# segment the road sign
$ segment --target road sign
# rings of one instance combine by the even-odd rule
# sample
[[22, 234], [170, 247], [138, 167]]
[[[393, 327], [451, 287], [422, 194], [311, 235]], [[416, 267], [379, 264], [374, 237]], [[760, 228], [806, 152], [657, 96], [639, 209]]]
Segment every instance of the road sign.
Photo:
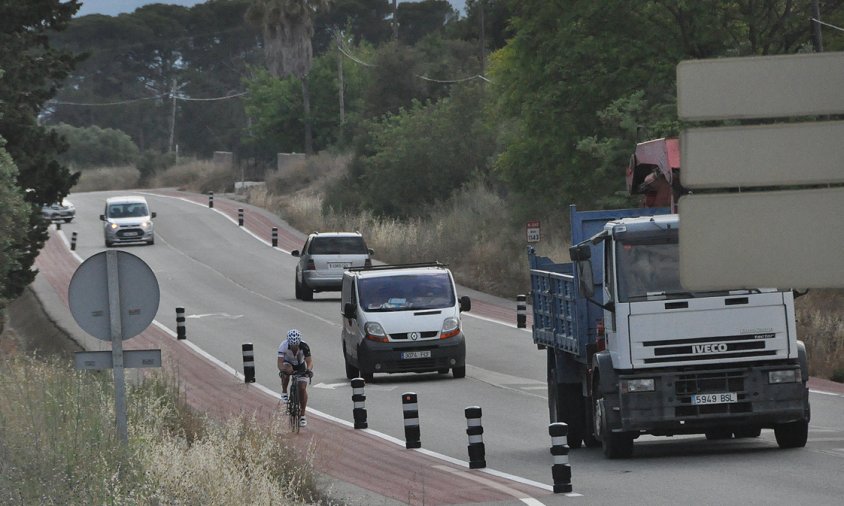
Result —
[[[79, 266], [72, 277], [68, 291], [71, 312], [77, 322], [86, 332], [99, 339], [112, 342], [110, 366], [113, 370], [115, 389], [115, 409], [118, 437], [124, 444], [128, 443], [128, 428], [125, 397], [124, 367], [133, 367], [132, 361], [138, 359], [141, 364], [146, 361], [155, 366], [156, 358], [148, 355], [123, 352], [122, 341], [136, 335], [148, 327], [157, 312], [160, 296], [157, 280], [148, 265], [134, 255], [119, 250], [109, 250], [91, 256]], [[100, 354], [83, 353], [76, 361], [77, 368], [96, 369], [106, 365], [107, 360]], [[124, 354], [130, 363], [124, 365]], [[160, 366], [160, 352], [156, 363]]]
[[[829, 53], [684, 61], [677, 66], [678, 112], [681, 120], [744, 120], [741, 126], [686, 129], [681, 135], [683, 185], [692, 192], [680, 198], [680, 265], [682, 286], [691, 290], [770, 287], [775, 288], [797, 288], [844, 287], [844, 262], [840, 257], [844, 234], [844, 188], [832, 186], [844, 183], [844, 121], [813, 121], [816, 116], [844, 114], [844, 53]], [[789, 118], [777, 124], [750, 124], [753, 118], [769, 123], [768, 118]]]
[[[725, 58], [683, 61], [677, 67], [677, 100], [679, 118], [685, 120], [712, 120], [806, 116], [844, 113], [844, 95], [841, 91], [844, 80], [844, 53], [827, 53]], [[684, 174], [688, 171], [684, 165]]]
[[540, 227], [540, 220], [535, 220], [533, 221], [528, 221], [526, 225], [526, 238], [528, 243], [532, 243], [539, 242], [541, 238]]
[[[113, 368], [112, 351], [94, 351], [92, 352], [76, 352], [74, 359], [75, 369], [94, 370], [101, 370]], [[123, 352], [124, 364], [124, 368], [138, 368], [161, 367], [161, 349], [150, 349], [148, 350], [126, 350]]]
[[148, 265], [136, 256], [124, 251], [111, 250], [98, 253], [90, 257], [79, 266], [72, 277], [68, 291], [69, 304], [72, 315], [82, 329], [98, 339], [110, 341], [112, 337], [109, 307], [110, 295], [108, 283], [107, 253], [115, 253], [119, 283], [117, 301], [121, 309], [120, 314], [121, 325], [120, 334], [124, 340], [133, 337], [148, 327], [154, 318], [159, 306], [160, 294], [157, 279]]

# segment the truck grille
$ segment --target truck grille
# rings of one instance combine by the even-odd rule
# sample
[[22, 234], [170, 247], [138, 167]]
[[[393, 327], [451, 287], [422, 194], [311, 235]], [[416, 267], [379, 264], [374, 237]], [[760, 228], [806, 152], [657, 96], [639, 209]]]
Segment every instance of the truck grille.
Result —
[[[705, 415], [720, 414], [729, 414], [748, 413], [752, 411], [752, 406], [745, 389], [746, 373], [737, 370], [711, 373], [693, 373], [680, 375], [675, 382], [675, 391], [676, 399], [681, 405], [675, 407], [675, 416], [685, 418]], [[732, 392], [737, 393], [739, 402], [730, 404], [691, 405], [691, 398], [692, 394], [713, 393], [725, 393]]]
[[652, 349], [652, 358], [644, 358], [644, 363], [651, 364], [683, 362], [692, 363], [699, 361], [728, 358], [751, 358], [777, 355], [777, 350], [768, 349], [769, 343], [773, 344], [776, 334], [772, 333], [764, 334], [755, 334], [678, 339], [657, 341], [646, 341], [641, 344], [647, 349]]

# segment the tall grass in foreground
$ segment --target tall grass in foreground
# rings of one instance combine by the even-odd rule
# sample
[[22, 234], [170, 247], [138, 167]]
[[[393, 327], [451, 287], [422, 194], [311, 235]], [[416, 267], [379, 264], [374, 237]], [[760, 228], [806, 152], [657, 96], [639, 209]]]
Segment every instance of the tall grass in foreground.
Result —
[[178, 389], [161, 374], [154, 374], [140, 384], [128, 389], [129, 443], [120, 445], [114, 429], [113, 390], [109, 374], [74, 371], [66, 360], [52, 359], [45, 361], [21, 356], [0, 360], [0, 480], [0, 504], [298, 504], [327, 502], [317, 491], [310, 463], [301, 461], [296, 452], [284, 445], [281, 418], [268, 425], [244, 417], [219, 424], [196, 416], [179, 401]]

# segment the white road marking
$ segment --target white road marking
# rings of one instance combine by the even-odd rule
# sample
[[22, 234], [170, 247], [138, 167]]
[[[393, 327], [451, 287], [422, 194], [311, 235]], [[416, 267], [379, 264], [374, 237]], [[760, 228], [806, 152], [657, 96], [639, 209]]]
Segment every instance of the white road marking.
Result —
[[351, 385], [347, 382], [337, 383], [330, 383], [332, 384], [321, 383], [321, 382], [316, 384], [312, 385], [313, 388], [328, 389], [333, 390], [341, 386], [348, 386]]
[[[520, 491], [494, 481], [482, 477], [470, 472], [462, 471], [447, 466], [435, 465], [434, 468], [453, 474], [457, 475], [465, 479], [468, 479], [508, 494], [512, 496], [526, 504], [533, 506], [543, 506], [544, 503]], [[580, 494], [575, 495], [580, 496]]]
[[225, 313], [209, 313], [205, 314], [187, 315], [186, 318], [191, 319], [196, 319], [208, 317], [218, 317], [226, 319], [238, 319], [243, 317], [245, 315], [232, 315]]

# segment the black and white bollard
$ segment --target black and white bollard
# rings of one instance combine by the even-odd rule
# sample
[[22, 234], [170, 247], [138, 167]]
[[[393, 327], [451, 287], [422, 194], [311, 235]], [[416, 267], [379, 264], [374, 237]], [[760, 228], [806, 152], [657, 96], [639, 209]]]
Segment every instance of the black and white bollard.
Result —
[[60, 222], [56, 222], [55, 224], [57, 232], [59, 230], [61, 230], [61, 224]]
[[178, 340], [182, 340], [186, 339], [185, 316], [185, 307], [176, 307], [177, 338]]
[[526, 328], [526, 311], [527, 307], [526, 302], [526, 295], [521, 294], [517, 296], [517, 328]]
[[238, 208], [238, 224], [239, 226], [243, 226], [244, 222], [244, 211], [242, 208]]
[[418, 409], [417, 394], [412, 392], [407, 392], [402, 395], [403, 413], [406, 445], [406, 449], [421, 448], [420, 435], [420, 431]]
[[210, 208], [214, 208], [214, 193], [213, 191], [209, 191], [208, 194], [208, 207]]
[[565, 423], [554, 423], [549, 425], [549, 433], [552, 439], [552, 444], [550, 451], [553, 457], [552, 473], [553, 481], [553, 493], [567, 493], [572, 491], [571, 476], [571, 470], [568, 457], [569, 447], [565, 443], [567, 436], [568, 428]]
[[355, 378], [351, 380], [353, 408], [354, 428], [357, 429], [364, 429], [368, 427], [367, 420], [367, 412], [365, 408], [365, 401], [366, 397], [364, 391], [365, 381], [361, 378]]
[[244, 370], [244, 379], [245, 383], [254, 383], [255, 381], [254, 352], [252, 343], [243, 343], [242, 347]]
[[71, 251], [75, 251], [76, 250], [77, 232], [73, 231], [75, 232], [72, 232], [70, 246]]
[[278, 228], [276, 227], [272, 227], [271, 236], [272, 247], [274, 247], [274, 248], [278, 246]]
[[482, 409], [478, 406], [465, 407], [465, 414], [467, 421], [468, 449], [470, 469], [486, 468], [485, 453], [485, 447], [483, 441], [483, 428], [481, 423]]

